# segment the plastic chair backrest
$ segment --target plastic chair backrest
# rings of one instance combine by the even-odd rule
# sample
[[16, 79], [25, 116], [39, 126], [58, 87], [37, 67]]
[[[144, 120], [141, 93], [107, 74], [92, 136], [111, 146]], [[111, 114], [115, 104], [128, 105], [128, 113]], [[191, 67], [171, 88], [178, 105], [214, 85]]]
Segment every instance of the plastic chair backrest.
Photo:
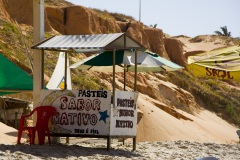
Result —
[[[56, 110], [54, 107], [50, 106], [40, 106], [33, 109], [30, 114], [24, 115], [21, 116], [20, 121], [19, 127], [18, 134], [17, 144], [20, 144], [22, 134], [23, 130], [28, 130], [28, 134], [30, 139], [30, 144], [34, 144], [35, 136], [35, 132], [39, 133], [38, 134], [38, 140], [39, 144], [44, 144], [44, 142], [45, 136], [49, 136], [48, 137], [49, 144], [51, 144], [50, 140], [50, 136], [48, 126], [49, 119], [55, 115], [56, 114]], [[27, 118], [33, 115], [36, 112], [37, 115], [36, 124], [35, 126], [25, 126], [24, 124], [25, 118]]]
[[46, 131], [48, 129], [48, 125], [49, 119], [55, 115], [56, 113], [56, 108], [55, 108], [51, 106], [38, 106], [40, 107], [36, 107], [33, 111], [33, 112], [36, 111], [37, 113], [36, 127], [37, 131], [39, 129]]

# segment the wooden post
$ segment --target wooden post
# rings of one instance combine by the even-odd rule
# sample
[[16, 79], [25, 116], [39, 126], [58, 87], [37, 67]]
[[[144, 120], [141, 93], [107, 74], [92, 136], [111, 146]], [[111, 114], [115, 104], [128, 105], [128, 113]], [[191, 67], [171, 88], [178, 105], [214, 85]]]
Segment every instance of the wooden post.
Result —
[[[43, 61], [42, 63], [43, 52], [40, 50], [34, 50], [33, 53], [32, 58], [33, 56], [33, 108], [35, 108], [41, 104], [40, 101], [40, 92], [42, 88], [43, 84], [43, 73], [42, 75], [43, 65], [42, 67]], [[43, 40], [44, 40], [44, 0], [33, 0], [33, 42], [34, 44], [38, 43]], [[36, 121], [36, 115], [35, 114], [33, 118], [34, 124]]]
[[[42, 71], [42, 61], [41, 63], [42, 58], [42, 54], [41, 50], [34, 50], [33, 57], [33, 104], [34, 108], [40, 105], [40, 90], [41, 92], [43, 82], [42, 81], [43, 79], [41, 69]], [[38, 43], [43, 40], [44, 40], [44, 0], [33, 0], [33, 42], [34, 44]]]
[[[136, 93], [137, 89], [137, 50], [135, 50], [135, 71], [134, 84], [134, 90]], [[136, 150], [136, 137], [134, 137], [133, 140], [133, 151]], [[136, 108], [136, 103], [134, 107]]]
[[[67, 90], [67, 55], [68, 57], [67, 52], [65, 52], [64, 55], [65, 55], [65, 59], [64, 72], [64, 90]], [[66, 137], [66, 144], [69, 144], [69, 137]]]
[[15, 125], [14, 123], [16, 130], [18, 128], [18, 124], [17, 120], [18, 122], [17, 116], [18, 118], [18, 112], [15, 112], [15, 117], [14, 121]]
[[68, 55], [66, 51], [65, 54], [65, 63], [64, 68], [65, 66], [64, 71], [64, 90], [67, 90], [67, 73], [68, 75], [67, 70], [67, 63]]
[[[113, 64], [113, 78], [112, 85], [113, 91], [112, 100], [113, 104], [113, 108], [115, 108], [115, 65], [116, 53], [116, 49], [113, 49], [113, 60], [112, 58]], [[107, 140], [107, 150], [110, 150], [111, 144], [111, 139], [110, 135], [111, 137], [110, 132]], [[111, 127], [111, 123], [110, 121], [110, 125]]]
[[124, 91], [126, 91], [126, 76], [127, 66], [128, 65], [124, 64]]
[[109, 151], [110, 150], [111, 142], [110, 136], [108, 136], [107, 139], [107, 150]]
[[116, 49], [113, 49], [113, 83], [112, 81], [113, 85], [112, 83], [113, 87], [113, 107], [115, 107], [115, 63], [116, 53]]

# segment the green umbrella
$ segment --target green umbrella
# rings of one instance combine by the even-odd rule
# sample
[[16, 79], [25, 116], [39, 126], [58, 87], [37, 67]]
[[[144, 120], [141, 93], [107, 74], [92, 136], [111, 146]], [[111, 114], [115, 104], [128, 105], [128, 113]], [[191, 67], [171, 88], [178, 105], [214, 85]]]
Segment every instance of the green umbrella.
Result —
[[[167, 71], [172, 71], [179, 70], [183, 69], [183, 67], [170, 61], [165, 59], [154, 53], [147, 51], [143, 52], [138, 50], [137, 55], [137, 72], [146, 72]], [[68, 67], [71, 68], [76, 68], [82, 70], [87, 70], [103, 72], [112, 72], [113, 70], [113, 52], [111, 51], [107, 51], [105, 52], [93, 55], [76, 63]], [[126, 72], [130, 71], [134, 72], [135, 70], [135, 53], [130, 50], [126, 50], [122, 51], [116, 51], [115, 56], [115, 72], [124, 72], [124, 91], [125, 89], [125, 82]]]
[[[137, 71], [140, 72], [145, 72], [166, 71], [171, 71], [183, 69], [183, 67], [161, 57], [155, 53], [149, 52], [150, 51], [143, 52], [139, 51], [137, 54]], [[107, 51], [102, 53], [96, 54], [80, 61], [68, 67], [71, 68], [77, 68], [83, 70], [87, 70], [105, 72], [111, 72], [113, 71], [112, 67], [113, 63], [113, 52], [111, 51]], [[116, 72], [124, 72], [124, 68], [127, 71], [135, 71], [135, 56], [134, 52], [127, 50], [123, 50], [125, 51], [116, 51], [116, 56], [115, 60], [116, 68]]]

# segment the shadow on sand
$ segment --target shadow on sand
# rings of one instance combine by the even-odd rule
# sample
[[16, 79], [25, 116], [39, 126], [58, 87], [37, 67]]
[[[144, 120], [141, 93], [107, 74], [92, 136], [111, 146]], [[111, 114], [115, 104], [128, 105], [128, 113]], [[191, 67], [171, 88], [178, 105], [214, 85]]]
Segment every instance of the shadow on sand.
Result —
[[135, 153], [130, 150], [126, 150], [118, 149], [111, 148], [108, 152], [104, 145], [97, 145], [93, 147], [85, 147], [78, 145], [67, 145], [63, 144], [45, 145], [31, 145], [27, 144], [11, 145], [0, 144], [0, 151], [4, 152], [8, 152], [8, 154], [12, 154], [16, 156], [24, 157], [24, 155], [28, 156], [30, 159], [30, 155], [44, 159], [50, 158], [50, 157], [54, 158], [58, 158], [62, 159], [72, 157], [91, 157], [95, 156], [106, 157], [114, 157], [114, 156], [126, 158], [141, 157], [141, 155]]

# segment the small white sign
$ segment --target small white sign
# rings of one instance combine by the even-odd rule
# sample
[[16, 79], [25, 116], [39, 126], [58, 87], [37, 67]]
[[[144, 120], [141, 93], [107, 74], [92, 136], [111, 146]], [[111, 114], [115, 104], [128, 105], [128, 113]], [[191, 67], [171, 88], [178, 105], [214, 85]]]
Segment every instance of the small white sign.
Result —
[[122, 91], [115, 91], [115, 105], [117, 106], [111, 106], [111, 112], [110, 131], [110, 135], [113, 136], [136, 136], [137, 128], [136, 129], [137, 123], [137, 103], [138, 93], [134, 92]]

